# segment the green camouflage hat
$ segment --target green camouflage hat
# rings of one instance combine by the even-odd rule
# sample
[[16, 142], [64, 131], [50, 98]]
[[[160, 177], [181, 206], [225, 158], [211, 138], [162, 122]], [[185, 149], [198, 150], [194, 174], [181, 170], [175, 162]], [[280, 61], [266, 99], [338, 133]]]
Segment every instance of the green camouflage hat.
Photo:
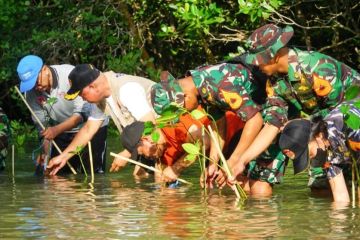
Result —
[[278, 50], [285, 46], [289, 41], [292, 37], [294, 32], [292, 26], [286, 26], [285, 28], [281, 28], [273, 24], [268, 24], [255, 30], [248, 39], [246, 44], [249, 48], [249, 52], [247, 53], [245, 61], [249, 64], [257, 65], [264, 64], [268, 62], [274, 57]]
[[154, 109], [157, 114], [161, 115], [170, 105], [170, 104], [174, 102], [182, 107], [184, 106], [184, 94], [177, 80], [169, 73], [166, 71], [161, 73], [161, 82], [157, 83], [152, 86], [151, 93], [151, 101]]

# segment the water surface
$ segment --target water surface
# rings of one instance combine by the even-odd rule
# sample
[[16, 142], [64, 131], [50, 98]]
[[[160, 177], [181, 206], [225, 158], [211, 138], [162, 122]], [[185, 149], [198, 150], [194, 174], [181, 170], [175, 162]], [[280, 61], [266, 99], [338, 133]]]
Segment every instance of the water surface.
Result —
[[[131, 177], [132, 166], [128, 166], [120, 172], [114, 174], [96, 175], [94, 184], [89, 184], [89, 180], [85, 180], [83, 175], [66, 177], [44, 178], [34, 176], [32, 163], [30, 157], [31, 145], [28, 150], [17, 152], [15, 177], [12, 177], [9, 164], [6, 171], [0, 174], [0, 239], [174, 239], [324, 239], [357, 239], [360, 233], [359, 206], [335, 206], [330, 197], [313, 197], [306, 186], [307, 180], [305, 175], [293, 177], [291, 167], [287, 172], [284, 183], [275, 187], [272, 198], [250, 198], [243, 207], [237, 203], [233, 193], [229, 190], [219, 191], [214, 189], [206, 194], [197, 186], [199, 171], [197, 166], [192, 167], [181, 177], [196, 184], [172, 189], [154, 184], [151, 178], [139, 181]], [[111, 152], [116, 147], [110, 147]]]

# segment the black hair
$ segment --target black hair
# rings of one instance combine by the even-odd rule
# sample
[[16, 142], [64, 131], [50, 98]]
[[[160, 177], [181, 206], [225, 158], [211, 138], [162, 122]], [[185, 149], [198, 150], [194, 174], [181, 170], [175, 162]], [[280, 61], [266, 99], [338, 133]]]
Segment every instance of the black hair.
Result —
[[318, 136], [322, 133], [325, 139], [328, 139], [328, 132], [327, 130], [328, 126], [326, 122], [323, 118], [322, 116], [316, 116], [312, 118], [311, 119], [311, 129], [310, 140], [313, 139]]

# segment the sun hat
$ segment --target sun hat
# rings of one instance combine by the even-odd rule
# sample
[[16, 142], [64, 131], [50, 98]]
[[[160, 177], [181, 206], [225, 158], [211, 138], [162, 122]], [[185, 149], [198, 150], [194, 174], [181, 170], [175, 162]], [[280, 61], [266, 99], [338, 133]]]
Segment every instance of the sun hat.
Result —
[[308, 167], [310, 163], [308, 147], [309, 140], [311, 132], [311, 124], [309, 120], [301, 119], [295, 119], [286, 124], [280, 136], [279, 141], [279, 145], [282, 151], [286, 149], [292, 151], [295, 155], [293, 160], [294, 174], [299, 173], [303, 171]]
[[79, 95], [80, 91], [91, 83], [99, 77], [100, 73], [101, 72], [97, 69], [91, 64], [82, 64], [75, 66], [75, 67], [70, 73], [68, 77], [70, 82], [71, 87], [70, 88], [65, 96], [65, 99], [69, 100], [73, 100], [74, 99]]
[[272, 24], [267, 24], [255, 30], [250, 36], [247, 40], [246, 45], [249, 49], [247, 55], [246, 53], [245, 61], [249, 64], [257, 65], [264, 64], [268, 62], [276, 55], [277, 51], [286, 45], [292, 37], [294, 33], [293, 27], [289, 26], [284, 27], [286, 28], [281, 28], [276, 25]]
[[33, 89], [36, 84], [39, 73], [40, 72], [43, 65], [43, 60], [39, 57], [35, 55], [27, 55], [20, 60], [17, 67], [17, 72], [20, 79], [20, 90], [21, 92], [25, 92], [30, 90]]

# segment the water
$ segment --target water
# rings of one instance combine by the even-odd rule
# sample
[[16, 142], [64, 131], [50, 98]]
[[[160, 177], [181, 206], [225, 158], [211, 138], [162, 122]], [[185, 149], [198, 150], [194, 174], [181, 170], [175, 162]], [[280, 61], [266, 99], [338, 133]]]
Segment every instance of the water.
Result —
[[313, 197], [306, 185], [306, 176], [293, 176], [289, 167], [284, 184], [275, 187], [273, 196], [269, 198], [250, 198], [243, 207], [236, 203], [233, 193], [229, 190], [220, 191], [214, 190], [205, 195], [197, 184], [199, 172], [197, 166], [193, 166], [182, 177], [196, 184], [192, 186], [182, 186], [176, 189], [170, 189], [154, 184], [151, 178], [138, 181], [131, 176], [132, 167], [128, 166], [117, 174], [95, 175], [95, 182], [92, 186], [81, 176], [42, 178], [33, 176], [33, 169], [28, 153], [20, 152], [17, 159], [15, 177], [8, 173], [10, 167], [0, 175], [0, 239], [7, 239], [242, 239], [357, 239], [360, 232], [359, 207], [333, 205], [330, 197]]

